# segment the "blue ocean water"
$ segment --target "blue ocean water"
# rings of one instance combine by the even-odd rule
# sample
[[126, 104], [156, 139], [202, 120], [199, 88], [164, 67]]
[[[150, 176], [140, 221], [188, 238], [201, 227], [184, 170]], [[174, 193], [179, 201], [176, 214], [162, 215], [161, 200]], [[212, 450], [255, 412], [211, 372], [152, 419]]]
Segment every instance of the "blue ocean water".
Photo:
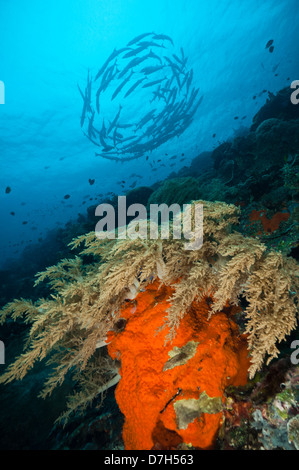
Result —
[[[268, 98], [264, 91], [276, 92], [298, 78], [298, 52], [297, 35], [299, 23], [298, 0], [104, 0], [52, 0], [46, 3], [35, 0], [0, 0], [0, 80], [5, 84], [5, 104], [0, 106], [0, 209], [1, 231], [0, 260], [2, 265], [11, 257], [18, 257], [23, 247], [35, 242], [54, 228], [67, 222], [86, 210], [82, 204], [84, 197], [92, 198], [112, 192], [121, 195], [120, 180], [125, 180], [129, 190], [129, 176], [133, 173], [141, 175], [138, 185], [151, 185], [189, 162], [201, 152], [211, 150], [219, 143], [250, 125], [253, 117]], [[167, 35], [173, 40], [173, 53], [179, 55], [182, 47], [186, 58], [188, 70], [193, 69], [192, 86], [199, 90], [198, 97], [203, 97], [192, 121], [180, 136], [171, 138], [150, 153], [151, 161], [161, 159], [166, 165], [153, 172], [144, 156], [131, 161], [118, 162], [95, 156], [96, 147], [83, 133], [80, 123], [83, 102], [78, 87], [84, 91], [88, 73], [94, 77], [113, 51], [124, 47], [137, 36], [148, 32]], [[124, 111], [138, 123], [145, 116], [145, 101], [137, 94], [133, 93], [121, 101]], [[120, 97], [116, 96], [115, 100], [106, 102], [105, 114], [110, 113], [109, 104], [115, 107], [109, 118], [112, 119], [120, 103]], [[170, 167], [171, 156], [184, 153], [186, 159], [183, 163], [177, 158], [175, 168]], [[269, 40], [274, 40], [272, 53], [265, 46]], [[96, 179], [92, 186], [88, 179]], [[167, 40], [161, 43], [170, 46]]]

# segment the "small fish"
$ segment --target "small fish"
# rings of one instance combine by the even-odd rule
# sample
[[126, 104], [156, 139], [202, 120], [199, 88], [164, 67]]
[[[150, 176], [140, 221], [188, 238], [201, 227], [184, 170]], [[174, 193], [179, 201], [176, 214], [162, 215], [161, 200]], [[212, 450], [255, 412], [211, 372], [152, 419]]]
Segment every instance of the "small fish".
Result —
[[108, 130], [108, 134], [110, 134], [111, 130], [116, 126], [116, 122], [117, 124], [121, 111], [122, 107], [123, 106], [119, 105], [119, 110], [117, 114], [114, 119], [110, 125], [109, 129]]
[[141, 63], [146, 59], [146, 55], [145, 57], [137, 57], [131, 60], [127, 65], [122, 71], [119, 75], [118, 78], [122, 78], [128, 71], [134, 67], [138, 66]]
[[87, 81], [87, 85], [85, 89], [85, 96], [78, 85], [78, 88], [80, 93], [84, 101], [83, 106], [80, 122], [81, 127], [83, 127], [86, 115], [86, 112], [91, 112], [91, 104], [90, 106], [91, 100], [91, 78], [89, 78], [89, 70], [88, 72]]
[[148, 55], [148, 57], [153, 58], [159, 61], [162, 66], [162, 62], [163, 63], [161, 58], [153, 52], [152, 51], [151, 49]]
[[165, 48], [165, 46], [163, 45], [158, 44], [151, 41], [143, 41], [138, 44], [141, 47], [145, 48], [152, 47], [156, 47]]
[[166, 77], [163, 78], [158, 80], [157, 80], [147, 83], [145, 85], [144, 84], [142, 88], [145, 88], [153, 86], [164, 81]]
[[114, 147], [110, 145], [106, 145], [104, 149], [103, 150], [104, 155], [105, 153], [109, 152], [109, 151], [114, 149]]
[[165, 67], [163, 65], [159, 66], [150, 66], [146, 67], [140, 71], [146, 75], [148, 75], [156, 72], [160, 70]]
[[183, 58], [181, 59], [175, 54], [173, 54], [174, 59], [181, 65], [181, 70], [185, 68], [187, 60], [187, 58]]
[[64, 200], [65, 198], [66, 200], [70, 198], [70, 196], [71, 195], [67, 194], [64, 196]]
[[101, 68], [98, 72], [94, 80], [95, 81], [102, 75], [110, 61], [114, 59], [116, 57], [123, 52], [129, 49], [131, 49], [127, 47], [125, 47], [118, 50], [114, 49], [114, 50], [105, 62]]
[[85, 100], [85, 96], [84, 95], [78, 84], [77, 85], [77, 86], [83, 100], [84, 101]]
[[15, 212], [11, 211], [13, 212], [10, 212], [10, 215], [15, 216]]
[[105, 125], [104, 120], [103, 118], [103, 120], [102, 127], [100, 133], [100, 137], [104, 138], [102, 139], [106, 138], [106, 134], [107, 134]]
[[272, 53], [273, 53], [274, 49], [274, 46], [272, 46], [269, 48], [269, 52]]
[[88, 180], [90, 185], [93, 185], [95, 183], [95, 179], [90, 179]]
[[114, 129], [113, 136], [113, 142], [115, 148], [117, 145], [116, 138], [117, 140], [117, 125]]
[[140, 120], [139, 124], [138, 124], [136, 129], [140, 129], [142, 127], [151, 119], [152, 119], [153, 116], [156, 110], [157, 109], [154, 109], [149, 112]]
[[96, 81], [102, 74], [105, 70], [107, 66], [110, 61], [110, 58], [108, 58], [101, 68], [96, 75], [94, 81]]
[[179, 89], [182, 89], [187, 81], [189, 76], [189, 72], [188, 71], [185, 75], [185, 76], [182, 82], [181, 83], [181, 88]]
[[87, 103], [85, 99], [84, 104], [81, 116], [80, 123], [80, 124], [82, 128], [85, 120], [86, 113]]
[[117, 88], [114, 92], [112, 96], [111, 101], [119, 94], [122, 89], [130, 79], [134, 73], [132, 69], [130, 76], [129, 76], [124, 80], [123, 81]]
[[265, 47], [267, 50], [271, 45], [272, 47], [272, 45], [274, 41], [274, 39], [273, 41], [272, 39], [268, 41]]
[[276, 71], [280, 64], [279, 63], [275, 65], [272, 70], [273, 73], [276, 72]]
[[128, 96], [137, 88], [137, 86], [141, 84], [144, 79], [145, 81], [145, 77], [143, 77], [133, 84], [133, 85], [127, 92], [124, 97], [126, 98]]
[[88, 136], [90, 139], [94, 137], [96, 137], [96, 135], [94, 131], [93, 122], [94, 121], [95, 111], [93, 111], [92, 115], [89, 119], [88, 130]]
[[163, 34], [157, 34], [153, 36], [153, 39], [160, 40], [166, 40], [170, 41], [173, 46], [174, 46], [173, 40], [168, 36]]
[[97, 113], [100, 114], [100, 94], [102, 90], [101, 89], [100, 87], [97, 91], [96, 96], [96, 105]]
[[124, 124], [118, 123], [118, 126], [117, 127], [121, 129], [126, 129], [132, 127], [134, 127], [134, 124]]
[[8, 194], [11, 192], [11, 189], [8, 185], [5, 190], [5, 193]]
[[28, 223], [28, 221], [23, 221], [22, 223], [23, 225], [27, 225]]
[[172, 68], [173, 72], [176, 71], [182, 74], [181, 69], [178, 65], [173, 62], [166, 56], [164, 56], [165, 59], [168, 63], [171, 68]]
[[144, 33], [140, 35], [135, 37], [135, 38], [128, 42], [127, 46], [130, 46], [138, 42], [142, 39], [154, 33]]
[[100, 141], [101, 144], [103, 148], [107, 148], [107, 145], [103, 135], [102, 130], [99, 135]]
[[186, 88], [187, 86], [187, 95], [189, 91], [189, 87], [190, 88], [193, 78], [193, 69], [191, 69], [189, 73], [188, 80], [187, 78], [187, 83]]

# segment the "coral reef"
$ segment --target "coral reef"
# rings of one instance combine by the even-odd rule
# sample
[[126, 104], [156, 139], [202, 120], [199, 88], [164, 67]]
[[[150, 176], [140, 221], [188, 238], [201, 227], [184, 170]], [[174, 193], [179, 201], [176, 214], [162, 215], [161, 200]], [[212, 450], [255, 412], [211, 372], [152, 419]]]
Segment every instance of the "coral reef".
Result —
[[[260, 197], [279, 185], [278, 179], [282, 179], [283, 167], [288, 160], [293, 161], [299, 151], [298, 128], [299, 113], [298, 106], [294, 106], [290, 100], [290, 89], [286, 88], [274, 95], [269, 92], [269, 98], [264, 106], [253, 119], [253, 124], [246, 134], [221, 143], [213, 150], [212, 157], [216, 173], [226, 181], [230, 166], [234, 163], [234, 182], [241, 189], [240, 185], [246, 181], [251, 193], [255, 199]], [[275, 181], [268, 176], [275, 175]]]
[[187, 177], [185, 178], [179, 178], [169, 179], [163, 182], [163, 183], [150, 197], [148, 201], [148, 205], [153, 204], [161, 204], [163, 203], [169, 205], [176, 203], [181, 205], [200, 198], [200, 194], [199, 185], [197, 179], [192, 177]]
[[[247, 321], [246, 329], [251, 362], [249, 373], [251, 377], [261, 368], [266, 357], [268, 363], [278, 355], [277, 343], [283, 340], [297, 325], [296, 311], [298, 284], [298, 267], [294, 260], [272, 250], [268, 250], [261, 242], [232, 231], [232, 226], [238, 222], [239, 208], [219, 202], [196, 201], [204, 206], [204, 244], [200, 250], [186, 250], [184, 240], [148, 240], [137, 238], [98, 240], [93, 231], [72, 241], [72, 248], [78, 248], [82, 242], [86, 245], [79, 256], [61, 262], [38, 275], [36, 285], [47, 278], [52, 292], [50, 297], [34, 302], [22, 299], [11, 302], [1, 312], [1, 323], [9, 316], [14, 320], [23, 317], [26, 323], [31, 324], [25, 351], [7, 370], [0, 379], [2, 383], [23, 378], [36, 362], [47, 357], [52, 365], [52, 373], [46, 382], [42, 397], [48, 396], [57, 385], [62, 383], [69, 371], [75, 371], [75, 379], [82, 388], [69, 402], [69, 407], [63, 418], [67, 418], [78, 406], [82, 410], [109, 387], [115, 385], [120, 378], [119, 370], [120, 364], [112, 361], [101, 350], [111, 340], [109, 347], [111, 351], [134, 323], [123, 318], [129, 301], [131, 318], [142, 321], [146, 312], [141, 315], [136, 314], [139, 299], [153, 287], [155, 281], [161, 284], [161, 291], [156, 290], [154, 302], [160, 312], [157, 328], [161, 328], [166, 341], [161, 369], [167, 364], [167, 368], [163, 375], [172, 376], [181, 368], [188, 367], [198, 356], [192, 357], [192, 347], [186, 345], [191, 341], [198, 342], [196, 333], [181, 337], [195, 304], [206, 305], [203, 324], [212, 329], [219, 319], [228, 322], [232, 306], [239, 306], [241, 296], [248, 302], [243, 314]], [[226, 360], [218, 381], [218, 389], [209, 389], [208, 381], [202, 383], [209, 398], [222, 397], [225, 386], [230, 381], [225, 374], [230, 361]], [[219, 413], [209, 415], [205, 404], [201, 412], [205, 417], [198, 423], [214, 421], [208, 440], [202, 447], [211, 445], [219, 425]], [[155, 419], [152, 431], [157, 436], [162, 425], [174, 432], [174, 426], [162, 420], [161, 426]], [[155, 339], [154, 335], [144, 354], [144, 360], [152, 354]], [[178, 367], [169, 367], [178, 355], [179, 363], [191, 355], [186, 364]], [[124, 366], [127, 355], [121, 354], [121, 371]], [[84, 262], [85, 257], [92, 255], [93, 263], [88, 264]], [[231, 325], [229, 338], [238, 336]], [[237, 365], [229, 373], [233, 380]], [[149, 445], [160, 445], [155, 437]], [[161, 322], [161, 304], [163, 308], [164, 325]], [[190, 398], [199, 400], [198, 394], [191, 394]], [[223, 346], [223, 337], [219, 331], [219, 341]], [[137, 342], [139, 337], [135, 334], [131, 341]], [[187, 347], [179, 352], [174, 347]], [[163, 289], [169, 289], [167, 299]], [[212, 333], [217, 345], [218, 336]], [[193, 444], [197, 441], [192, 437], [189, 442]], [[173, 349], [172, 357], [166, 354]], [[185, 431], [192, 429], [192, 422]], [[205, 332], [200, 330], [198, 338]], [[198, 346], [198, 354], [203, 346]], [[182, 431], [179, 435], [184, 439]]]
[[286, 87], [278, 92], [275, 96], [273, 93], [268, 92], [268, 98], [265, 104], [253, 118], [253, 123], [251, 127], [251, 131], [255, 131], [261, 123], [267, 120], [272, 118], [276, 118], [281, 120], [288, 121], [299, 118], [299, 112], [298, 107], [294, 106], [291, 102], [290, 97], [290, 88]]
[[288, 357], [272, 363], [265, 374], [257, 374], [254, 381], [249, 382], [243, 387], [228, 387], [225, 392], [226, 398], [224, 406], [224, 424], [219, 433], [218, 445], [221, 449], [266, 450], [294, 450], [298, 445], [298, 394], [299, 390], [298, 367], [293, 367]]
[[261, 444], [263, 449], [270, 450], [280, 449], [287, 450], [299, 449], [298, 416], [298, 395], [299, 389], [298, 372], [298, 368], [293, 368], [288, 371], [285, 382], [281, 384], [281, 390], [277, 393], [267, 402], [256, 406], [252, 414], [253, 419], [251, 426], [258, 431], [258, 439]]

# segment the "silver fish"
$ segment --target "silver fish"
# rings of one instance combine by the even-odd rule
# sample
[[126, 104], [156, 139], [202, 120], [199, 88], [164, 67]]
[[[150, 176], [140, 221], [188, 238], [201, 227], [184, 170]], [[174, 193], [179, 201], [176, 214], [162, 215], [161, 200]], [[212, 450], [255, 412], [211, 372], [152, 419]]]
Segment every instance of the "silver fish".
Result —
[[112, 60], [120, 54], [125, 51], [129, 49], [131, 49], [127, 47], [125, 47], [118, 50], [114, 49], [114, 50], [111, 54], [107, 59], [101, 68], [98, 72], [94, 80], [96, 81], [104, 72], [107, 66], [111, 60]]
[[156, 54], [150, 50], [150, 53], [149, 51], [148, 57], [156, 59], [160, 62], [161, 66], [162, 64], [163, 63], [161, 58]]
[[170, 41], [173, 46], [174, 46], [173, 40], [168, 36], [163, 34], [155, 34], [153, 37], [153, 39], [160, 40], [166, 40]]
[[112, 122], [109, 127], [107, 134], [109, 135], [112, 129], [115, 127], [120, 115], [122, 107], [123, 106], [119, 105], [119, 110], [117, 114]]
[[132, 68], [137, 66], [141, 63], [146, 59], [146, 55], [145, 57], [137, 57], [129, 62], [127, 65], [122, 71], [119, 75], [119, 78], [121, 78]]
[[149, 66], [142, 69], [141, 72], [145, 74], [146, 75], [148, 75], [156, 72], [161, 70], [161, 69], [165, 67], [162, 65], [160, 66]]
[[88, 133], [89, 138], [96, 137], [96, 135], [94, 131], [93, 124], [95, 113], [95, 111], [93, 111], [92, 116], [89, 118]]
[[128, 42], [127, 46], [130, 46], [138, 42], [145, 37], [155, 33], [144, 33], [140, 35], [135, 37], [135, 38]]
[[141, 84], [145, 79], [145, 77], [143, 77], [133, 84], [133, 85], [127, 92], [124, 97], [126, 98], [128, 96], [137, 88], [137, 86]]
[[146, 49], [148, 47], [145, 45], [144, 45], [137, 47], [138, 48], [132, 50], [123, 56], [124, 60], [125, 58], [129, 58], [135, 56], [136, 56]]
[[154, 41], [143, 41], [139, 43], [138, 46], [146, 48], [151, 47], [156, 47], [165, 48], [165, 46], [163, 45], [158, 44], [153, 42]]
[[119, 94], [122, 89], [130, 79], [132, 76], [134, 72], [132, 69], [130, 76], [129, 76], [124, 80], [123, 81], [117, 88], [114, 92], [112, 96], [111, 101]]
[[157, 80], [147, 83], [145, 85], [144, 84], [142, 88], [145, 88], [153, 86], [162, 82], [167, 78], [165, 76], [164, 78]]
[[140, 121], [136, 128], [137, 129], [139, 129], [145, 125], [153, 116], [156, 110], [155, 108], [154, 110], [152, 110], [145, 115]]
[[80, 90], [82, 97], [84, 97], [84, 102], [81, 116], [80, 123], [81, 127], [83, 127], [85, 121], [86, 113], [87, 112], [91, 110], [90, 103], [90, 101], [88, 97], [88, 85], [85, 89], [85, 95], [83, 95], [82, 91]]

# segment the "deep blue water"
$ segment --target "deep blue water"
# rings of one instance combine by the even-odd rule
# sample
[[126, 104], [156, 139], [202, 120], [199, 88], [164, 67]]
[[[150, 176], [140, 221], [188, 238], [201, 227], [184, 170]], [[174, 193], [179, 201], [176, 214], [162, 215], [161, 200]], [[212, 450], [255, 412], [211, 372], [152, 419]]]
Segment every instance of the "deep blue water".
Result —
[[[276, 92], [299, 78], [298, 28], [299, 24], [298, 0], [81, 0], [53, 0], [46, 2], [35, 0], [0, 0], [0, 79], [5, 85], [5, 104], [0, 106], [0, 175], [1, 265], [11, 256], [18, 256], [22, 247], [34, 242], [59, 224], [63, 224], [86, 210], [82, 203], [85, 197], [92, 198], [112, 192], [119, 194], [130, 188], [132, 172], [141, 175], [138, 185], [151, 185], [189, 162], [201, 152], [213, 149], [216, 145], [250, 125], [253, 117], [266, 100], [267, 95], [263, 90]], [[199, 89], [198, 98], [203, 97], [191, 123], [179, 137], [173, 137], [150, 153], [150, 161], [161, 159], [165, 165], [153, 172], [145, 156], [122, 163], [95, 156], [96, 146], [83, 134], [80, 124], [83, 102], [77, 86], [85, 90], [88, 71], [93, 78], [114, 49], [120, 49], [137, 36], [147, 32], [167, 35], [173, 40], [173, 47], [169, 40], [163, 40], [164, 50], [181, 57], [181, 47], [188, 60], [186, 66], [189, 71], [193, 69], [192, 87]], [[103, 98], [104, 116], [111, 122], [121, 103], [127, 121], [138, 123], [150, 109], [149, 98], [152, 88], [148, 87], [127, 97]], [[170, 167], [171, 156], [183, 154], [187, 160], [176, 159], [176, 167]], [[274, 40], [272, 53], [265, 46], [270, 39]], [[125, 188], [120, 187], [119, 180], [126, 180]], [[159, 76], [163, 79], [165, 70], [161, 70]], [[96, 179], [92, 186], [88, 179]], [[121, 59], [118, 66], [123, 66]]]

